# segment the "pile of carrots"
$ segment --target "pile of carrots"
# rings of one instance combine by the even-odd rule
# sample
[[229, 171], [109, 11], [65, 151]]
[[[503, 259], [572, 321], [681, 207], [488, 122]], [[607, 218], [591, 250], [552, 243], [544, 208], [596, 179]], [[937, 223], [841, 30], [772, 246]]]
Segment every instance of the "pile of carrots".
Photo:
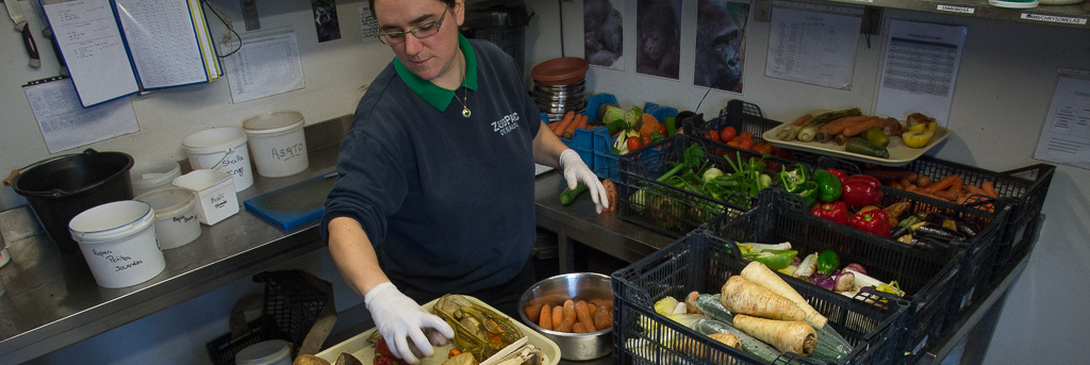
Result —
[[[976, 201], [970, 197], [977, 195], [989, 198], [999, 198], [993, 182], [987, 181], [982, 183], [978, 186], [970, 184], [966, 184], [960, 176], [955, 174], [949, 174], [937, 180], [932, 180], [926, 176], [922, 176], [914, 172], [905, 170], [867, 170], [862, 173], [872, 176], [880, 180], [885, 185], [917, 194], [962, 204]], [[992, 204], [986, 204], [984, 208], [990, 208]]]
[[609, 300], [597, 299], [575, 301], [567, 298], [563, 303], [552, 306], [545, 304], [530, 305], [524, 308], [527, 318], [544, 329], [570, 333], [591, 333], [612, 327], [613, 319], [613, 302]]
[[572, 111], [568, 111], [560, 121], [545, 125], [557, 136], [566, 139], [571, 139], [576, 129], [590, 129], [587, 116], [582, 114], [577, 114]]

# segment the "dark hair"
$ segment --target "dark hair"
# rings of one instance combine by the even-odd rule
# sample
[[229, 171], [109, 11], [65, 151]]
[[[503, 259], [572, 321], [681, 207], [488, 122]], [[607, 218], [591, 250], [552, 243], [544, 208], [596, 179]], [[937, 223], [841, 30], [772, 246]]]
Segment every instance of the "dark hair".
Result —
[[[369, 8], [371, 12], [371, 17], [377, 19], [377, 16], [375, 14], [375, 0], [368, 0]], [[454, 8], [455, 4], [455, 0], [436, 0], [436, 1], [444, 3], [450, 8]]]

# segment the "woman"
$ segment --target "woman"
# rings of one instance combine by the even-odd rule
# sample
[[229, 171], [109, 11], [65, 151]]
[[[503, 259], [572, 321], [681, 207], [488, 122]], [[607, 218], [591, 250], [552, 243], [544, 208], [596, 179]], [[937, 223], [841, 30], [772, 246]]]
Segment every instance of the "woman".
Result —
[[[419, 304], [451, 292], [472, 295], [510, 314], [516, 313], [517, 297], [535, 281], [529, 259], [536, 232], [534, 220], [534, 162], [562, 169], [570, 189], [585, 183], [597, 208], [608, 207], [604, 189], [594, 173], [540, 121], [540, 113], [522, 85], [522, 78], [512, 58], [490, 43], [466, 39], [457, 32], [464, 19], [465, 4], [460, 0], [371, 0], [371, 8], [378, 22], [380, 40], [391, 47], [396, 57], [373, 81], [357, 107], [354, 122], [341, 147], [337, 169], [341, 176], [328, 198], [321, 226], [336, 264], [348, 286], [362, 296], [380, 332], [396, 355], [412, 364], [418, 361], [409, 346], [410, 339], [425, 357], [434, 352], [423, 329], [431, 329], [449, 339], [454, 333], [443, 320], [422, 310]], [[432, 338], [435, 345], [444, 339]]]

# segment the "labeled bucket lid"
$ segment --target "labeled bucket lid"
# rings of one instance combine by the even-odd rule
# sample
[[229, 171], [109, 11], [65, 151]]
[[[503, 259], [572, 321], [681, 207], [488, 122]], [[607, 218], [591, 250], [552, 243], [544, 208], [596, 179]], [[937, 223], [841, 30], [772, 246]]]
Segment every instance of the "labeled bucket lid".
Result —
[[288, 360], [284, 363], [290, 363], [290, 354], [291, 348], [289, 343], [284, 340], [267, 340], [246, 347], [237, 353], [235, 360], [236, 364], [241, 365], [266, 365], [277, 364], [280, 359]]
[[69, 222], [69, 229], [74, 240], [83, 244], [92, 244], [108, 242], [112, 242], [139, 232], [151, 225], [154, 217], [154, 211], [148, 202], [133, 200], [124, 200], [98, 205], [77, 215]]
[[244, 120], [243, 127], [246, 133], [251, 134], [272, 134], [287, 131], [302, 126], [305, 122], [303, 115], [299, 112], [295, 111], [281, 111], [260, 115], [250, 117]]
[[218, 170], [210, 169], [197, 169], [174, 179], [173, 184], [180, 187], [199, 192], [205, 189], [212, 187], [225, 181], [231, 181], [232, 175]]
[[134, 188], [146, 189], [169, 184], [177, 177], [181, 174], [180, 166], [176, 161], [162, 160], [150, 160], [136, 163], [130, 171], [130, 175]]
[[184, 138], [182, 142], [183, 149], [192, 153], [211, 153], [220, 152], [246, 144], [247, 139], [247, 135], [242, 129], [235, 127], [225, 127], [223, 128], [214, 128], [201, 131], [191, 134]]

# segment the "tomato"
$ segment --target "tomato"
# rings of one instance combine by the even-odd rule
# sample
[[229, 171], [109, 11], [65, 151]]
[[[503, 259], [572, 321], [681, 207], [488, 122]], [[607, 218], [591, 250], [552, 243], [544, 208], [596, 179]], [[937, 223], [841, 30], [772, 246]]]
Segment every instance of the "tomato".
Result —
[[373, 359], [373, 365], [394, 365], [397, 363], [390, 358], [391, 357], [382, 356], [378, 356]]
[[762, 154], [767, 155], [772, 155], [772, 145], [764, 140], [753, 145], [753, 150]]
[[742, 133], [738, 134], [738, 136], [745, 137], [751, 139], [752, 139], [753, 135], [753, 133], [749, 131], [743, 131]]
[[726, 126], [719, 135], [720, 141], [727, 142], [733, 140], [736, 136], [736, 132], [735, 128], [731, 126]]
[[658, 128], [658, 133], [664, 136], [669, 136], [668, 131], [665, 124], [663, 123], [659, 123], [657, 124]]
[[713, 130], [709, 130], [708, 133], [708, 138], [716, 142], [720, 142], [721, 140], [717, 131]]
[[643, 144], [640, 141], [640, 137], [636, 137], [635, 136], [631, 137], [628, 137], [627, 141], [626, 142], [629, 152], [635, 151], [635, 150], [640, 148]]
[[734, 147], [738, 147], [741, 148], [741, 146], [738, 140], [736, 139], [729, 141], [727, 144]]
[[746, 149], [752, 149], [754, 145], [754, 143], [752, 139], [747, 138], [743, 138], [739, 143], [741, 148]]
[[639, 141], [642, 147], [652, 143], [651, 136], [649, 135], [642, 135], [639, 137]]

